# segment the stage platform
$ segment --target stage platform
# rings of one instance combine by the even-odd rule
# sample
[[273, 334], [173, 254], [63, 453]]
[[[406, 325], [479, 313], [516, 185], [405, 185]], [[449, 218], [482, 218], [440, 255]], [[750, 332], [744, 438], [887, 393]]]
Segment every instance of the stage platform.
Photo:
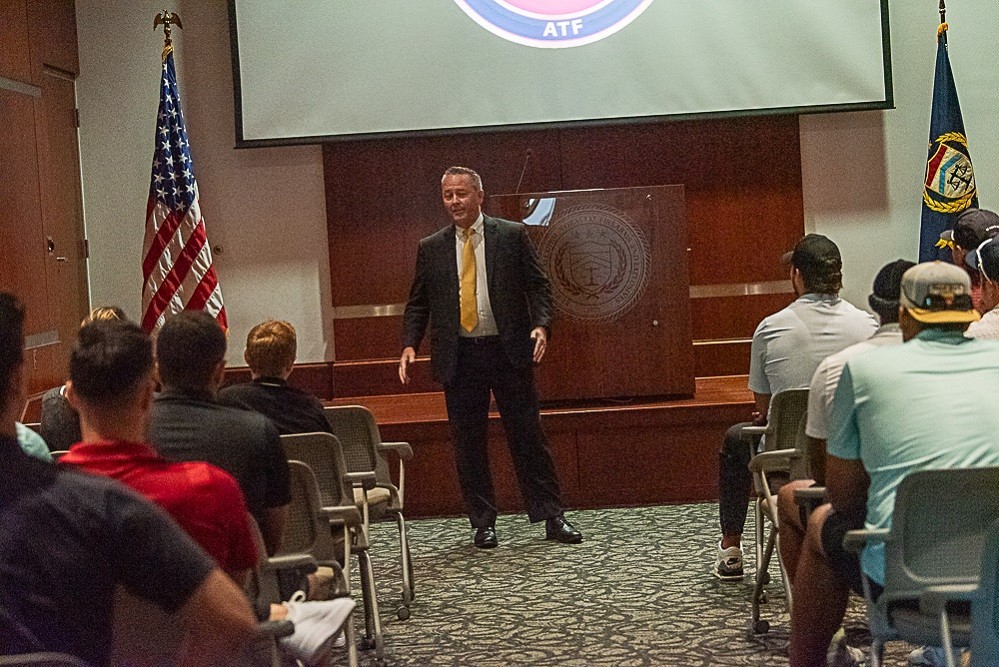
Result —
[[[693, 399], [612, 401], [578, 407], [545, 407], [541, 414], [557, 467], [567, 508], [598, 508], [712, 500], [717, 498], [717, 454], [724, 432], [734, 423], [749, 420], [754, 401], [745, 375], [698, 378]], [[361, 404], [373, 411], [384, 441], [406, 441], [412, 445], [414, 457], [406, 466], [406, 515], [413, 518], [459, 515], [465, 511], [457, 482], [443, 392], [340, 398], [327, 402], [332, 405]], [[522, 507], [514, 473], [503, 435], [498, 413], [490, 412], [489, 433], [493, 475], [500, 511], [519, 511]]]

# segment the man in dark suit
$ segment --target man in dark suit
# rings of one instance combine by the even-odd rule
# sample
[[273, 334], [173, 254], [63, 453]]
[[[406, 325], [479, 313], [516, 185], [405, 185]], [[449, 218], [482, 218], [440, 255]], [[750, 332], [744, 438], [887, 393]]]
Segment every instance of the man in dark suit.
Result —
[[403, 384], [409, 383], [409, 366], [430, 323], [432, 374], [444, 387], [449, 420], [452, 428], [458, 476], [478, 548], [497, 547], [495, 528], [496, 507], [488, 459], [487, 432], [490, 391], [495, 395], [520, 487], [531, 522], [546, 521], [546, 538], [565, 543], [580, 543], [583, 536], [564, 519], [557, 476], [541, 424], [532, 366], [545, 354], [552, 311], [551, 290], [523, 224], [484, 216], [480, 211], [484, 196], [479, 174], [465, 167], [450, 167], [442, 178], [442, 202], [455, 223], [420, 241], [414, 280], [404, 315], [403, 350], [398, 371]]

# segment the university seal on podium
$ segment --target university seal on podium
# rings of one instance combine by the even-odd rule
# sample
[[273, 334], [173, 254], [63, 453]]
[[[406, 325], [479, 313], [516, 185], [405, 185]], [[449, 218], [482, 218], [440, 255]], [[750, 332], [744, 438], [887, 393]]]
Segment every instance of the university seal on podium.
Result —
[[929, 209], [939, 213], [959, 213], [970, 206], [976, 194], [976, 187], [973, 168], [968, 149], [968, 143], [965, 135], [959, 132], [950, 132], [940, 136], [930, 147], [924, 184], [923, 201]]
[[575, 319], [594, 322], [614, 321], [630, 310], [644, 291], [648, 280], [650, 260], [649, 246], [643, 233], [624, 212], [608, 206], [582, 203], [559, 212], [540, 243], [539, 254], [551, 282], [555, 304], [559, 311]]
[[479, 25], [495, 35], [511, 42], [538, 48], [562, 48], [578, 46], [598, 41], [622, 29], [634, 20], [651, 4], [652, 0], [455, 0], [456, 4]]

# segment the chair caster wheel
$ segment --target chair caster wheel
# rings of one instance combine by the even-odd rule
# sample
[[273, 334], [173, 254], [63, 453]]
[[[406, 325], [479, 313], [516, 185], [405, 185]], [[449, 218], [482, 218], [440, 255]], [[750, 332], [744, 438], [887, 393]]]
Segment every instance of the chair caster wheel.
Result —
[[770, 581], [770, 572], [764, 572], [760, 574], [760, 580], [763, 586], [769, 585]]
[[400, 606], [396, 612], [397, 618], [402, 621], [409, 620], [411, 613], [409, 608], [405, 606]]
[[752, 627], [754, 635], [760, 635], [768, 633], [770, 628], [770, 623], [765, 620], [759, 620], [754, 622]]
[[759, 603], [762, 604], [767, 604], [769, 600], [768, 594], [766, 591], [762, 591], [759, 597]]
[[375, 642], [373, 638], [362, 637], [358, 642], [358, 647], [362, 650], [366, 651], [375, 648]]

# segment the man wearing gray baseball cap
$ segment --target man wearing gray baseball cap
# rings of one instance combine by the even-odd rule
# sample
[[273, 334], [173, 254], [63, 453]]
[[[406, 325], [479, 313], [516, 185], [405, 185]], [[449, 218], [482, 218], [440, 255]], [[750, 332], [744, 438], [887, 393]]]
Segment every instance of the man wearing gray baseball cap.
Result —
[[971, 301], [969, 275], [961, 268], [940, 262], [918, 264], [903, 274], [900, 292], [900, 323], [904, 344], [876, 349], [846, 362], [831, 408], [826, 463], [826, 484], [831, 501], [811, 514], [793, 587], [795, 604], [792, 609], [790, 659], [792, 667], [823, 664], [832, 637], [842, 622], [849, 589], [861, 590], [860, 568], [869, 581], [876, 598], [884, 583], [884, 544], [869, 544], [859, 558], [841, 548], [845, 531], [863, 526], [872, 529], [890, 528], [896, 490], [902, 478], [916, 470], [998, 466], [999, 462], [999, 412], [994, 409], [995, 396], [999, 395], [999, 342], [965, 338], [964, 329], [980, 318]]

